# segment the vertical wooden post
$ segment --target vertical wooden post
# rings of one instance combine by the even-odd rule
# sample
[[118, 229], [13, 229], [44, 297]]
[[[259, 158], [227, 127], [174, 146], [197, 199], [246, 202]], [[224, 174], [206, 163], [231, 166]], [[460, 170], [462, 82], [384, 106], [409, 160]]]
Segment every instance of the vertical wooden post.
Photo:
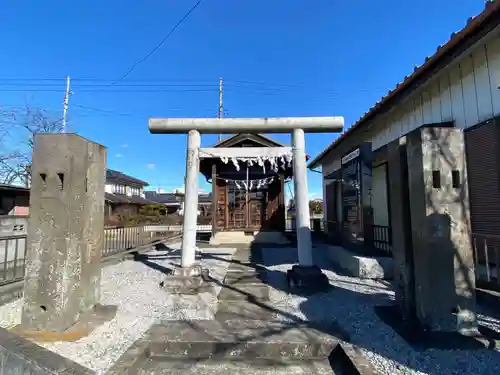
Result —
[[217, 218], [218, 210], [217, 181], [217, 177], [216, 164], [215, 162], [212, 166], [212, 236], [214, 236], [216, 232]]
[[279, 180], [280, 190], [278, 204], [278, 224], [276, 229], [277, 229], [284, 232], [286, 228], [285, 202], [285, 195], [284, 174], [280, 172], [279, 176]]

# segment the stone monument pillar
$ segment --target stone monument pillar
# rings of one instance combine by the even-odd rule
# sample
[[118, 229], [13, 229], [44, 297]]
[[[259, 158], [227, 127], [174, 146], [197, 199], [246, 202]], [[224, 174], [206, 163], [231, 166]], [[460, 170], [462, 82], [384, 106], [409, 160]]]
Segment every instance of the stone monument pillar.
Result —
[[475, 309], [475, 278], [472, 246], [471, 241], [470, 218], [464, 138], [462, 129], [429, 127], [415, 130], [406, 137], [409, 188], [414, 266], [416, 316], [427, 329], [438, 331], [456, 331], [466, 334], [476, 333], [477, 325]]
[[411, 321], [415, 316], [415, 296], [413, 251], [411, 237], [411, 227], [407, 162], [406, 151], [406, 137], [402, 137], [388, 144], [387, 150], [388, 172], [388, 180], [389, 196], [391, 200], [390, 209], [392, 232], [392, 249], [394, 269], [394, 279], [395, 299], [399, 310], [404, 320]]
[[24, 292], [24, 302], [21, 327], [31, 330], [61, 332], [74, 324], [80, 316], [93, 308], [99, 301], [100, 296], [101, 256], [104, 225], [104, 194], [106, 167], [106, 151], [105, 147], [74, 134], [36, 134], [33, 153], [30, 211]]

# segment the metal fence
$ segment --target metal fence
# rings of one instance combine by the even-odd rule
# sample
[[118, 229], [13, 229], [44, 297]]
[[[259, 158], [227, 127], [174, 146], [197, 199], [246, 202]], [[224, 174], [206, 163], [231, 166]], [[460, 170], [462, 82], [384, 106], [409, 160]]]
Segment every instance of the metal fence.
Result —
[[[310, 220], [310, 228], [312, 231], [319, 232], [324, 232], [324, 227], [326, 224], [322, 217], [311, 217]], [[285, 220], [285, 231], [290, 232], [292, 232], [296, 230], [296, 218], [292, 216], [288, 216]]]
[[377, 225], [373, 225], [373, 243], [374, 247], [380, 250], [385, 251], [392, 254], [392, 234], [391, 227], [387, 226]]
[[[158, 230], [153, 226], [131, 226], [129, 227], [111, 227], [105, 228], [102, 245], [102, 256], [106, 257], [126, 251], [153, 242], [158, 239], [167, 237], [176, 231]], [[24, 234], [0, 235], [0, 285], [6, 284], [18, 281], [24, 279], [25, 269], [25, 262], [27, 247], [27, 236], [25, 231]]]
[[472, 244], [474, 252], [474, 259], [476, 280], [495, 284], [500, 287], [500, 235], [488, 235], [473, 233], [472, 236]]

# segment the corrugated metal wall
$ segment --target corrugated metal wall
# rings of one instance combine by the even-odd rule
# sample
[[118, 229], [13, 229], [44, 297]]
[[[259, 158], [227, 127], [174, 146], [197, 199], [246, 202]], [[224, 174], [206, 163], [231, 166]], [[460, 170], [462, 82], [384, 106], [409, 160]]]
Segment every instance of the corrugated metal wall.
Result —
[[467, 158], [468, 181], [469, 185], [470, 197], [471, 223], [473, 232], [485, 235], [500, 235], [500, 134], [498, 121], [490, 120], [466, 130], [465, 135]]

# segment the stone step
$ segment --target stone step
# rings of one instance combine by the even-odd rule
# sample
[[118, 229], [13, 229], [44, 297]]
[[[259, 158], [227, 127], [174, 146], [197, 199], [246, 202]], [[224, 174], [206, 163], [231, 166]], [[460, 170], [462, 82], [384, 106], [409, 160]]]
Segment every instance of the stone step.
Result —
[[241, 272], [229, 270], [226, 274], [223, 281], [224, 285], [236, 286], [246, 284], [262, 284], [265, 278], [265, 272], [261, 272], [253, 270], [246, 272]]
[[229, 300], [231, 301], [220, 300], [215, 317], [216, 320], [223, 322], [227, 320], [239, 319], [250, 320], [273, 320], [275, 312], [272, 308], [268, 307], [265, 301], [251, 300], [253, 301], [243, 300]]
[[228, 272], [232, 273], [241, 272], [261, 272], [261, 273], [266, 271], [266, 268], [263, 266], [253, 264], [249, 262], [244, 262], [240, 263], [233, 263], [229, 269], [228, 268]]
[[329, 324], [312, 326], [305, 324], [279, 322], [275, 321], [236, 319], [223, 321], [211, 320], [183, 321], [170, 321], [153, 327], [148, 350], [148, 357], [154, 359], [170, 360], [175, 359], [198, 360], [208, 359], [219, 360], [242, 360], [287, 358], [301, 360], [326, 359], [339, 344], [339, 330], [335, 324]]
[[153, 359], [148, 359], [134, 368], [133, 374], [142, 375], [250, 375], [288, 375], [292, 374], [303, 375], [309, 375], [313, 374], [322, 375], [344, 375], [344, 372], [333, 372], [328, 360], [310, 361], [289, 361], [285, 360], [277, 361], [267, 361], [263, 362], [256, 360], [241, 362], [243, 361], [223, 361], [205, 360], [193, 362], [182, 360], [164, 361], [160, 361]]
[[269, 286], [262, 284], [245, 284], [243, 285], [237, 285], [231, 288], [227, 287], [223, 287], [218, 296], [219, 301], [229, 301], [240, 300], [255, 301], [253, 300], [262, 301], [269, 301]]

